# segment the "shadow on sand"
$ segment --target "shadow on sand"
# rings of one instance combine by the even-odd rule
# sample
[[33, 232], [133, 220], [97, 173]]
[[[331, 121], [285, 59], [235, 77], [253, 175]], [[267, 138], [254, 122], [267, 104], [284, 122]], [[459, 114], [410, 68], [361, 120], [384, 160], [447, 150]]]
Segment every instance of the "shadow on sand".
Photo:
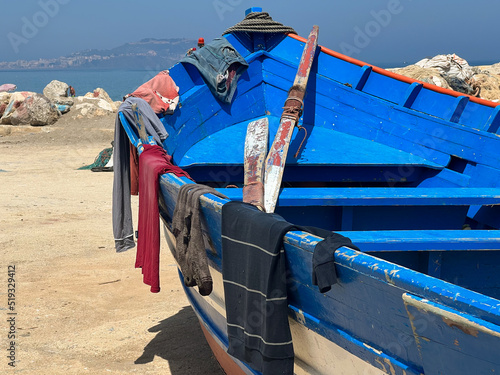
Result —
[[142, 355], [134, 361], [135, 364], [144, 364], [153, 361], [154, 357], [158, 356], [169, 362], [170, 371], [172, 375], [184, 375], [188, 374], [193, 375], [220, 375], [224, 373], [218, 364], [209, 347], [201, 330], [198, 319], [190, 306], [186, 306], [173, 316], [163, 320], [157, 325], [150, 328], [148, 332], [158, 332], [156, 336], [147, 344]]

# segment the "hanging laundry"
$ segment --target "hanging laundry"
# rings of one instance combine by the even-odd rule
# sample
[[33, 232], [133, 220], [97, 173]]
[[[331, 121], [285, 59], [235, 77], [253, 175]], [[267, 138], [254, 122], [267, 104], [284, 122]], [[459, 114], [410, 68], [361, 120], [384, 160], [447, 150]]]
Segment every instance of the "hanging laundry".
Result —
[[135, 268], [142, 268], [143, 278], [144, 283], [151, 286], [151, 292], [156, 293], [160, 291], [159, 269], [160, 255], [159, 210], [158, 200], [159, 182], [160, 176], [165, 173], [173, 173], [177, 176], [184, 176], [190, 178], [190, 176], [180, 168], [171, 163], [171, 158], [162, 147], [155, 145], [144, 144], [144, 150], [139, 157], [139, 206], [138, 241]]
[[189, 55], [184, 57], [180, 62], [194, 65], [200, 73], [211, 91], [218, 99], [225, 103], [231, 103], [232, 99], [237, 87], [237, 82], [242, 73], [248, 68], [248, 64], [235, 48], [224, 38], [217, 38], [200, 49], [194, 51]]
[[179, 99], [179, 95], [178, 93], [179, 89], [169, 74], [168, 69], [160, 72], [150, 80], [140, 86], [133, 92], [126, 97], [130, 96], [144, 99], [151, 107], [156, 114], [172, 114], [178, 105]]

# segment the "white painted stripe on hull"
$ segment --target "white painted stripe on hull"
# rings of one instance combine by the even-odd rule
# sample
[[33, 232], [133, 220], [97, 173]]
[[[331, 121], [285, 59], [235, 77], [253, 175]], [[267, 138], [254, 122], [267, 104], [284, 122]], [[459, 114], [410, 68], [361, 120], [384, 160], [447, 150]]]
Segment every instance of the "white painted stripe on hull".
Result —
[[292, 319], [289, 319], [295, 356], [295, 375], [329, 375], [334, 374], [345, 375], [382, 375], [390, 373], [389, 366], [381, 363], [381, 367], [387, 367], [387, 372], [381, 370], [364, 361], [341, 347]]

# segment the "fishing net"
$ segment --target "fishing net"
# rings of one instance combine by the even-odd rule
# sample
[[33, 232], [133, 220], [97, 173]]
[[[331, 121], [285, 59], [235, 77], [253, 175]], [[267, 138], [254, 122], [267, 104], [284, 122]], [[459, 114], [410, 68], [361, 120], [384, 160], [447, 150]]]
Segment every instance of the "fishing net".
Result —
[[[106, 166], [111, 159], [113, 152], [113, 147], [109, 148], [106, 148], [101, 151], [95, 159], [95, 160], [92, 164], [78, 168], [78, 170], [89, 170], [89, 169], [93, 171], [112, 171], [112, 167], [106, 167]], [[112, 141], [111, 145], [113, 146], [113, 142]]]

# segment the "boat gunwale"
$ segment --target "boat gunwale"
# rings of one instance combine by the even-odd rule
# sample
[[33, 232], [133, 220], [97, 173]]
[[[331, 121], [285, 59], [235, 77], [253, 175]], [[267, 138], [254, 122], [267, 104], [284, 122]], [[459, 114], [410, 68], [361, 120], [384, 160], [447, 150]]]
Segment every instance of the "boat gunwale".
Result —
[[[500, 105], [500, 103], [496, 103], [492, 101], [476, 97], [449, 89], [442, 88], [432, 84], [411, 78], [387, 70], [379, 67], [348, 56], [335, 51], [323, 46], [319, 45], [321, 52], [344, 61], [361, 67], [368, 66], [372, 68], [373, 72], [410, 84], [415, 83], [421, 84], [425, 88], [435, 92], [455, 97], [459, 97], [463, 96], [468, 98], [472, 102], [494, 108]], [[290, 37], [304, 43], [308, 40], [296, 34], [287, 34]]]
[[[438, 299], [431, 299], [452, 307], [459, 301], [464, 304], [485, 311], [487, 316], [492, 312], [500, 325], [500, 300], [468, 289], [421, 272], [415, 271], [395, 263], [381, 259], [370, 253], [359, 252], [343, 246], [335, 252], [335, 260], [336, 264], [357, 268], [352, 265], [356, 262], [362, 271], [370, 276], [400, 287], [404, 286], [409, 287], [408, 292], [418, 295], [415, 285], [424, 283], [429, 277], [436, 281], [441, 287], [441, 292], [435, 293], [438, 288], [436, 284], [428, 283], [420, 289], [430, 293], [427, 298], [435, 297]], [[312, 254], [315, 246], [322, 238], [306, 231], [290, 231], [284, 237], [284, 244], [300, 248], [307, 252]], [[200, 197], [202, 209], [212, 210], [221, 215], [223, 205], [229, 201], [209, 193]], [[161, 175], [160, 183], [170, 184], [175, 189], [180, 189], [181, 185], [189, 183], [186, 177], [178, 177], [171, 173]], [[479, 296], [484, 297], [483, 301], [491, 302], [490, 310], [486, 311], [480, 307], [489, 304], [468, 304], [464, 299], [470, 292], [473, 296], [472, 300], [477, 301], [483, 300]], [[402, 271], [403, 274], [412, 276], [405, 279], [395, 275]], [[391, 265], [385, 269], [390, 272], [382, 271], [382, 264]], [[452, 294], [449, 290], [459, 289], [458, 293]], [[481, 318], [490, 321], [483, 315], [479, 314]], [[361, 256], [361, 262], [354, 261]], [[495, 307], [493, 301], [498, 301]], [[467, 291], [461, 295], [460, 291]], [[416, 279], [414, 274], [419, 274]], [[446, 288], [448, 284], [452, 288]]]

